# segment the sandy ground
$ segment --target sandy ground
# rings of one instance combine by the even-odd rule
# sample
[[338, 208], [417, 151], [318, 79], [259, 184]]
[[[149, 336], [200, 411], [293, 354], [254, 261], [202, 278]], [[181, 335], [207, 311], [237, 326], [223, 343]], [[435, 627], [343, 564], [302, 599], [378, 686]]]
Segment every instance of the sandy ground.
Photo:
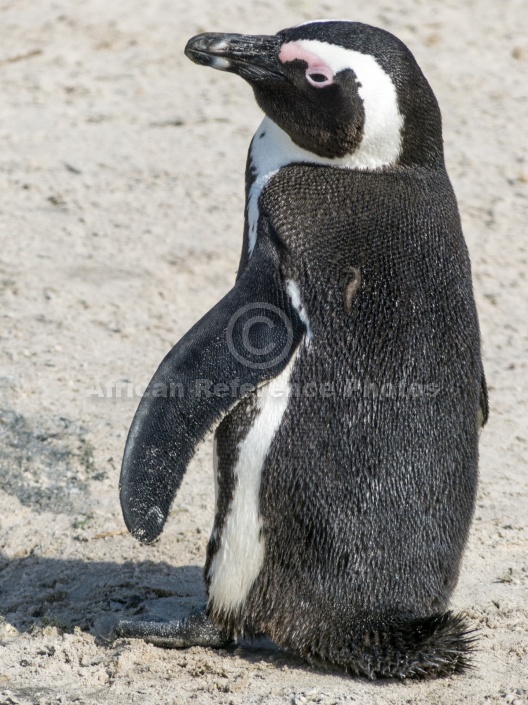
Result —
[[[527, 109], [528, 17], [524, 0], [441, 2], [375, 0], [368, 3], [261, 0], [257, 3], [151, 0], [114, 3], [102, 0], [2, 0], [0, 7], [0, 463], [0, 704], [142, 703], [248, 703], [528, 704], [527, 502], [526, 497], [527, 345], [526, 304], [528, 173], [525, 138]], [[472, 259], [492, 413], [481, 442], [481, 480], [477, 511], [453, 608], [466, 611], [482, 634], [473, 672], [439, 682], [378, 684], [317, 671], [265, 644], [215, 650], [164, 651], [132, 640], [106, 645], [98, 636], [107, 620], [119, 614], [181, 615], [204, 599], [200, 568], [213, 518], [212, 443], [205, 443], [191, 465], [161, 540], [152, 546], [141, 546], [124, 531], [116, 489], [125, 436], [138, 401], [128, 390], [146, 383], [167, 349], [232, 286], [241, 247], [244, 155], [260, 116], [249, 88], [238, 78], [194, 66], [182, 55], [186, 39], [202, 30], [271, 33], [306, 19], [346, 16], [392, 30], [409, 45], [432, 84], [443, 110], [447, 164], [457, 193]]]

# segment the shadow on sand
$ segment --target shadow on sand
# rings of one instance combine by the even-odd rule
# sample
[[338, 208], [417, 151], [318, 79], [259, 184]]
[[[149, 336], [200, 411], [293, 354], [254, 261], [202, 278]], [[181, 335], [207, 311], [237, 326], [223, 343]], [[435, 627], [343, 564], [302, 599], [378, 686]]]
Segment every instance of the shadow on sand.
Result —
[[[118, 563], [112, 562], [91, 562], [69, 559], [55, 559], [33, 556], [9, 560], [0, 554], [0, 615], [20, 632], [39, 632], [43, 627], [53, 626], [64, 632], [72, 632], [76, 627], [94, 636], [99, 646], [113, 646], [110, 637], [112, 627], [118, 619], [179, 619], [206, 602], [201, 567], [195, 566], [172, 567], [167, 564], [147, 561]], [[286, 665], [290, 668], [309, 669], [304, 661], [279, 649], [273, 642], [265, 639], [253, 643], [243, 640], [228, 648], [249, 662], [271, 661], [278, 667]]]
[[141, 615], [172, 619], [182, 617], [191, 609], [205, 603], [205, 597], [201, 568], [196, 566], [172, 567], [165, 563], [154, 563], [149, 561], [118, 563], [46, 558], [34, 556], [8, 560], [0, 554], [0, 614], [19, 631], [31, 631], [34, 627], [51, 625], [65, 631], [71, 631], [75, 627], [97, 636], [102, 619], [132, 618]]

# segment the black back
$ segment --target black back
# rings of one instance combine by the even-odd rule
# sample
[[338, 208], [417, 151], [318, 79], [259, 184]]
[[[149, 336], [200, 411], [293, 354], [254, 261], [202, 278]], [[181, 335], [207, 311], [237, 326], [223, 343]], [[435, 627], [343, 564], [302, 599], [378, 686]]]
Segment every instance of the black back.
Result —
[[[314, 337], [309, 347], [302, 347], [292, 378], [293, 395], [269, 453], [262, 476], [261, 508], [266, 546], [264, 569], [254, 585], [245, 608], [245, 629], [264, 624], [284, 645], [319, 639], [321, 624], [337, 643], [370, 616], [379, 624], [384, 615], [426, 615], [443, 610], [455, 585], [474, 506], [477, 478], [478, 409], [482, 377], [478, 323], [472, 293], [469, 258], [461, 231], [456, 202], [445, 170], [395, 168], [366, 173], [309, 165], [283, 167], [260, 196], [261, 215], [271, 225], [282, 245], [281, 276], [298, 282]], [[254, 402], [242, 402], [222, 423], [217, 432], [221, 473], [234, 465], [233, 454]], [[300, 628], [294, 616], [302, 597], [303, 611], [302, 635], [289, 633]]]

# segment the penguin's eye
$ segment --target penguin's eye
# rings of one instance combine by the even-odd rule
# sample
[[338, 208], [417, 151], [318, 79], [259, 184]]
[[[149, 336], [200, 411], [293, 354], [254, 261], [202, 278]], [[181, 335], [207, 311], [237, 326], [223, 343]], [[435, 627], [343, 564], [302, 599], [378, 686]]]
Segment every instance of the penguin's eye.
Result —
[[306, 73], [306, 78], [308, 83], [314, 87], [319, 88], [325, 87], [333, 83], [333, 74], [329, 71], [324, 73], [320, 70], [308, 70]]

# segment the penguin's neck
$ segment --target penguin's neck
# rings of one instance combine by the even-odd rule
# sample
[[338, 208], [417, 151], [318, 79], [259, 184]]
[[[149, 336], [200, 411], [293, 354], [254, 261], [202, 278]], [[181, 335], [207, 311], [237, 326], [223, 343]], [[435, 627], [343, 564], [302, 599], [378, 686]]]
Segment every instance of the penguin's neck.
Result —
[[249, 174], [246, 197], [248, 238], [248, 255], [252, 254], [256, 241], [259, 216], [259, 201], [261, 193], [273, 176], [283, 167], [297, 163], [321, 165], [333, 168], [348, 169], [360, 171], [370, 171], [392, 164], [394, 159], [374, 159], [363, 153], [361, 147], [353, 154], [334, 159], [323, 157], [302, 148], [295, 144], [286, 132], [266, 116], [257, 130], [252, 140], [249, 151]]

